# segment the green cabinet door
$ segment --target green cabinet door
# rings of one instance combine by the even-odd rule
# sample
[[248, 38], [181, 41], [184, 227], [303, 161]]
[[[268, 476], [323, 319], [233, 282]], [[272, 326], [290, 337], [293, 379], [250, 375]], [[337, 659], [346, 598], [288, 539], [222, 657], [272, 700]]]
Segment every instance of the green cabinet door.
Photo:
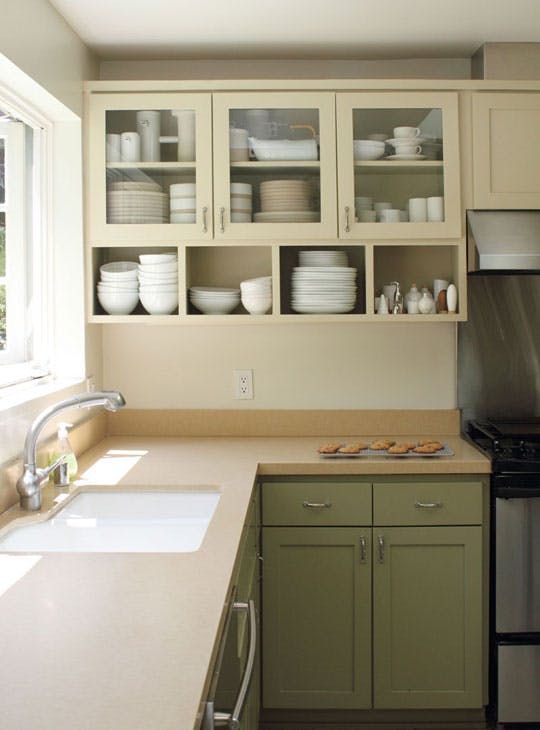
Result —
[[265, 527], [263, 533], [263, 706], [267, 708], [367, 708], [371, 706], [371, 529], [331, 527]]
[[378, 709], [417, 708], [481, 708], [482, 699], [482, 527], [440, 527], [373, 527], [374, 557], [373, 568], [374, 603], [374, 707]]

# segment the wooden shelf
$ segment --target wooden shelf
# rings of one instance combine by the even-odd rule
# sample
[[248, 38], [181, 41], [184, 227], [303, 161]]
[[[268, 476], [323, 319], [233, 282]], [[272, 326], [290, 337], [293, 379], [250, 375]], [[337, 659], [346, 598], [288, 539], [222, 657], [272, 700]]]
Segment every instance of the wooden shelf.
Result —
[[384, 160], [361, 161], [354, 161], [355, 170], [360, 169], [368, 174], [424, 174], [430, 172], [438, 172], [443, 170], [444, 164], [444, 160], [422, 160], [420, 161], [388, 160]]
[[125, 169], [170, 171], [181, 170], [196, 170], [196, 162], [160, 162], [162, 161], [146, 162], [141, 161], [139, 162], [106, 162], [106, 169], [117, 169], [121, 170]]
[[320, 163], [318, 160], [300, 161], [283, 161], [279, 160], [273, 161], [252, 161], [234, 162], [230, 163], [231, 172], [236, 171], [246, 174], [257, 174], [273, 172], [280, 172], [288, 170], [293, 172], [297, 171], [316, 172], [320, 170]]
[[190, 314], [184, 315], [92, 315], [88, 316], [88, 323], [103, 324], [118, 324], [179, 325], [244, 325], [302, 323], [352, 323], [359, 322], [405, 324], [409, 324], [413, 322], [424, 323], [453, 323], [463, 321], [467, 318], [460, 314], [410, 315], [348, 314], [278, 314], [256, 315], [245, 314], [215, 315]]

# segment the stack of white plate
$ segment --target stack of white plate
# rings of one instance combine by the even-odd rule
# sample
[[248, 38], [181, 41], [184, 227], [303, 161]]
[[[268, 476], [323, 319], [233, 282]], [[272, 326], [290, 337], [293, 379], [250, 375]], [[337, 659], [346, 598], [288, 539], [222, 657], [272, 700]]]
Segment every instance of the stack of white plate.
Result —
[[348, 257], [346, 251], [332, 250], [324, 250], [316, 249], [316, 250], [299, 251], [299, 263], [300, 267], [348, 267]]
[[272, 276], [260, 277], [243, 281], [240, 285], [241, 293], [241, 300], [244, 307], [250, 314], [257, 315], [266, 314], [270, 309], [272, 305]]
[[357, 269], [345, 266], [328, 265], [312, 267], [302, 266], [294, 268], [292, 278], [291, 308], [294, 312], [312, 314], [323, 313], [327, 314], [348, 312], [354, 309], [357, 295], [356, 278]]
[[230, 189], [231, 191], [231, 222], [252, 222], [252, 185], [247, 183], [231, 183]]
[[313, 210], [313, 189], [310, 180], [294, 179], [272, 180], [261, 182], [260, 189], [261, 212], [255, 213], [254, 218], [255, 222], [316, 222], [320, 220], [319, 212]]
[[189, 290], [189, 299], [193, 306], [201, 312], [205, 314], [227, 314], [232, 312], [240, 303], [240, 289], [216, 287], [191, 287]]
[[170, 185], [169, 191], [170, 199], [170, 222], [179, 224], [192, 223], [196, 222], [196, 183], [179, 183]]
[[123, 315], [130, 314], [138, 304], [139, 296], [137, 274], [137, 264], [133, 262], [113, 262], [100, 266], [100, 273], [101, 279], [97, 285], [97, 294], [99, 303], [108, 314], [115, 315]]
[[171, 314], [178, 306], [179, 299], [178, 290], [178, 264], [176, 252], [166, 254], [148, 254], [139, 256], [140, 263], [138, 267], [139, 289], [140, 300], [145, 310], [152, 315]]
[[139, 182], [133, 181], [117, 181], [109, 184], [107, 191], [107, 222], [113, 224], [127, 224], [164, 223], [168, 222], [168, 200], [167, 195], [163, 193], [160, 185], [152, 181]]

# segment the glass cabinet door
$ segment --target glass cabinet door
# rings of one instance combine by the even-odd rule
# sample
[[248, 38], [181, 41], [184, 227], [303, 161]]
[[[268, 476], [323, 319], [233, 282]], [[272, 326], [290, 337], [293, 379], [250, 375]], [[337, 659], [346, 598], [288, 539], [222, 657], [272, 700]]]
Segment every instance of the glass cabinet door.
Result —
[[214, 141], [214, 203], [215, 237], [224, 239], [259, 238], [334, 238], [337, 234], [336, 200], [335, 114], [333, 93], [262, 92], [213, 95]]
[[211, 142], [211, 94], [155, 93], [93, 95], [90, 101], [89, 117], [88, 174], [89, 204], [87, 229], [90, 240], [130, 241], [141, 235], [158, 241], [212, 238]]
[[339, 197], [339, 237], [350, 238], [367, 235], [372, 238], [460, 237], [462, 230], [459, 173], [458, 100], [457, 93], [390, 92], [372, 93], [337, 93], [337, 130]]

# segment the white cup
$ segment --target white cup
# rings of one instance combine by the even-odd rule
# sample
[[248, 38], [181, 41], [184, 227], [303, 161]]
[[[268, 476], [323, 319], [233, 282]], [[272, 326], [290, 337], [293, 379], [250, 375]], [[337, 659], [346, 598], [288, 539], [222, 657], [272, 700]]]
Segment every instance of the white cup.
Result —
[[159, 111], [141, 110], [136, 113], [137, 128], [141, 141], [141, 161], [160, 161], [160, 132], [161, 116]]
[[399, 221], [402, 222], [408, 222], [409, 220], [409, 215], [408, 210], [399, 209]]
[[377, 218], [377, 213], [375, 210], [367, 209], [361, 209], [357, 211], [357, 215], [360, 222], [376, 222]]
[[106, 158], [107, 162], [119, 162], [121, 159], [121, 138], [120, 134], [106, 134]]
[[382, 210], [388, 209], [392, 209], [393, 207], [392, 203], [390, 202], [377, 202], [374, 204], [374, 208], [376, 212], [376, 217], [377, 221], [381, 222], [381, 214]]
[[400, 211], [397, 209], [384, 209], [380, 211], [380, 221], [384, 223], [395, 223], [399, 222], [399, 217]]
[[415, 145], [408, 142], [402, 143], [395, 143], [394, 146], [396, 155], [419, 155], [423, 148], [419, 145]]
[[444, 221], [444, 201], [443, 197], [427, 197], [427, 220], [431, 222], [440, 222]]
[[249, 158], [248, 143], [248, 130], [244, 129], [231, 127], [229, 130], [230, 162], [239, 161], [247, 161]]
[[127, 162], [137, 162], [141, 161], [140, 146], [140, 135], [136, 132], [124, 132], [121, 136], [121, 160]]
[[380, 141], [384, 142], [388, 139], [388, 135], [386, 133], [382, 132], [375, 132], [375, 133], [368, 134], [367, 139], [374, 141]]
[[172, 110], [171, 113], [177, 119], [178, 127], [178, 161], [187, 161], [185, 162], [195, 161], [196, 149], [196, 114], [194, 110]]
[[427, 221], [427, 202], [426, 198], [411, 198], [408, 205], [409, 215], [409, 220], [412, 222], [423, 222]]
[[420, 136], [421, 130], [417, 127], [413, 127], [402, 126], [394, 128], [394, 138], [412, 138]]

